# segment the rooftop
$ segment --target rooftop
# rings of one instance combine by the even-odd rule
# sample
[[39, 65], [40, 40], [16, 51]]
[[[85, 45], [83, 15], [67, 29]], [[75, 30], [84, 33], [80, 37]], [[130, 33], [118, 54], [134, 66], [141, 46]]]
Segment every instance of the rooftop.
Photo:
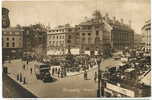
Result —
[[23, 29], [21, 28], [14, 27], [11, 27], [7, 28], [2, 28], [2, 31], [9, 31], [14, 32], [19, 31], [23, 31]]

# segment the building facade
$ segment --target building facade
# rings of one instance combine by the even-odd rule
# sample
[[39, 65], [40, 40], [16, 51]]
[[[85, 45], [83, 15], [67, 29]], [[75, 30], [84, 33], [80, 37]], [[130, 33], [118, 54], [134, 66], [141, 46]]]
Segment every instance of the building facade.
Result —
[[61, 25], [53, 29], [48, 30], [47, 37], [47, 49], [48, 53], [58, 55], [62, 55], [66, 53], [67, 53], [68, 50], [66, 50], [74, 47], [75, 47], [75, 28], [72, 27], [68, 24], [62, 26]]
[[134, 48], [137, 48], [142, 46], [142, 35], [140, 34], [136, 34], [138, 33], [134, 34]]
[[[122, 50], [126, 48], [133, 48], [134, 46], [134, 32], [129, 25], [124, 24], [122, 19], [120, 23], [115, 17], [113, 20], [109, 18], [108, 14], [107, 14], [104, 16], [101, 15], [99, 11], [95, 11], [93, 14], [92, 18], [87, 18], [82, 22], [74, 27], [70, 27], [70, 25], [60, 26], [56, 28], [49, 30], [47, 36], [47, 46], [48, 50], [53, 50], [56, 51], [56, 52], [60, 51], [64, 51], [64, 53], [66, 49], [70, 48], [72, 52], [73, 47], [74, 48], [78, 48], [80, 54], [85, 54], [85, 52], [89, 52], [89, 56], [90, 54], [94, 54], [99, 50], [103, 51], [103, 53], [107, 55], [108, 54], [113, 50], [111, 49]], [[52, 55], [53, 53], [53, 51], [52, 51]]]
[[93, 53], [96, 51], [98, 50], [96, 49], [102, 49], [103, 31], [104, 27], [104, 26], [102, 22], [101, 21], [99, 22], [98, 23], [97, 19], [92, 19], [85, 21], [76, 26], [78, 37], [79, 35], [79, 39], [76, 39], [80, 42], [78, 43], [80, 50], [80, 52], [83, 53], [86, 51], [89, 51]]
[[143, 39], [144, 45], [146, 52], [150, 52], [151, 36], [151, 23], [149, 19], [148, 21], [146, 21], [144, 26], [143, 26], [141, 30], [142, 30]]
[[127, 26], [115, 25], [114, 27], [113, 25], [112, 34], [112, 45], [113, 49], [118, 50], [122, 50], [126, 48], [133, 48], [134, 46], [134, 31], [128, 27]]
[[122, 50], [126, 48], [133, 48], [134, 46], [134, 31], [131, 27], [131, 21], [129, 21], [129, 24], [125, 24], [123, 19], [120, 19], [120, 21], [115, 18], [117, 17], [113, 17], [113, 19], [112, 19], [108, 17], [107, 16], [106, 20], [108, 24], [112, 27], [111, 34], [111, 45], [112, 49], [117, 50]]
[[2, 36], [3, 34], [2, 39], [2, 47], [3, 51], [1, 52], [3, 52], [3, 56], [9, 56], [11, 58], [21, 57], [22, 56], [23, 42], [23, 29], [18, 28], [14, 27], [16, 28], [8, 27], [10, 28], [3, 28], [2, 31]]

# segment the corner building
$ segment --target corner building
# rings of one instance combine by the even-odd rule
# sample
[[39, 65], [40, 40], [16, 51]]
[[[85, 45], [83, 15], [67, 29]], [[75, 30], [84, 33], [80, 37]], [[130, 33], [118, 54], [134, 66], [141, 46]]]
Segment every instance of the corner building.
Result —
[[151, 38], [151, 23], [149, 19], [148, 21], [146, 21], [144, 26], [142, 28], [142, 33], [143, 39], [145, 50], [146, 52], [150, 52]]
[[48, 55], [63, 55], [67, 53], [68, 52], [68, 48], [72, 48], [76, 47], [76, 41], [75, 34], [76, 32], [74, 27], [72, 27], [68, 24], [64, 25], [61, 25], [53, 29], [48, 30], [47, 37], [47, 47]]

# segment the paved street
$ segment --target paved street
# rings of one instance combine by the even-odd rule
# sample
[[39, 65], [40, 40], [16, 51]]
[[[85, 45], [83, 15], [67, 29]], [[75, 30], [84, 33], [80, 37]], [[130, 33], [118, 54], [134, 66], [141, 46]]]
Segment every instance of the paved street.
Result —
[[35, 96], [28, 91], [24, 88], [22, 87], [13, 80], [6, 75], [5, 73], [3, 76], [3, 97], [6, 98], [36, 98], [36, 96]]
[[[5, 66], [9, 66], [8, 67], [9, 76], [15, 80], [17, 80], [17, 73], [23, 72], [22, 73], [23, 78], [25, 75], [27, 82], [26, 86], [19, 82], [17, 83], [22, 84], [22, 86], [26, 88], [34, 94], [39, 97], [45, 97], [43, 98], [52, 97], [88, 97], [96, 97], [97, 83], [93, 81], [94, 77], [94, 72], [97, 71], [97, 68], [95, 68], [88, 72], [88, 80], [84, 80], [83, 78], [83, 74], [81, 74], [64, 78], [56, 78], [57, 80], [53, 82], [44, 83], [43, 81], [39, 80], [37, 80], [34, 73], [31, 74], [30, 71], [30, 67], [33, 67], [34, 63], [37, 63], [35, 62], [30, 62], [27, 66], [26, 64], [26, 69], [25, 71], [22, 67], [22, 65], [26, 63], [19, 60], [14, 60], [10, 63], [5, 63]], [[118, 61], [114, 61], [113, 59], [108, 59], [104, 61], [103, 61], [101, 65], [102, 66], [101, 69], [105, 66], [107, 67], [110, 64], [118, 63]]]

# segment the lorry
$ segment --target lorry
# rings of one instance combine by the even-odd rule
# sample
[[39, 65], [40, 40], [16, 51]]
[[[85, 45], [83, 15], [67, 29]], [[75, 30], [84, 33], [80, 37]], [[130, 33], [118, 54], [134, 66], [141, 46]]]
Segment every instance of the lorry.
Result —
[[37, 79], [43, 80], [44, 81], [48, 81], [52, 79], [50, 72], [50, 66], [47, 64], [41, 63], [37, 63], [39, 64], [35, 64], [34, 67], [34, 71]]

